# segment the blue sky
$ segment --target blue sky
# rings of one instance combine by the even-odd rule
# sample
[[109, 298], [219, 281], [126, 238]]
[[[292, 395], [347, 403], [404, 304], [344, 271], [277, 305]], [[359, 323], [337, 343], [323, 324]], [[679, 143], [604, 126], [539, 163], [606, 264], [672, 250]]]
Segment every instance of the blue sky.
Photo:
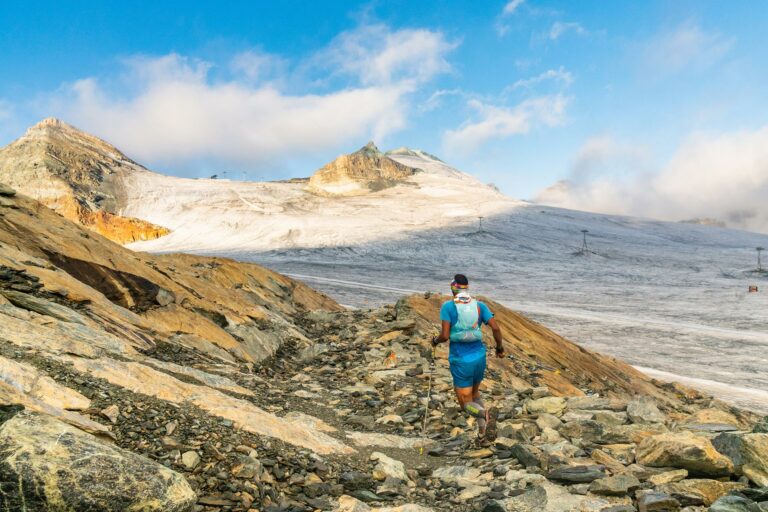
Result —
[[395, 0], [384, 2], [109, 2], [0, 3], [0, 144], [7, 144], [40, 118], [54, 115], [104, 138], [154, 170], [182, 176], [204, 176], [224, 170], [253, 179], [304, 176], [342, 152], [352, 151], [373, 138], [383, 150], [405, 145], [422, 148], [512, 195], [577, 208], [669, 218], [713, 216], [740, 227], [759, 229], [768, 216], [760, 205], [768, 186], [768, 118], [768, 40], [765, 36], [768, 3], [760, 1], [567, 2], [530, 0], [472, 2]]

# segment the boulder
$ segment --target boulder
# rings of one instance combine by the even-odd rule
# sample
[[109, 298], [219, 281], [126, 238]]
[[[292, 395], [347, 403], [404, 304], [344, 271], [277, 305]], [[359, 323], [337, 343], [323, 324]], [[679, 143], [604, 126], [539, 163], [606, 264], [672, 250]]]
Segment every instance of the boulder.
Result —
[[592, 482], [589, 487], [589, 491], [595, 494], [610, 496], [624, 496], [636, 490], [640, 487], [641, 483], [634, 475], [623, 474], [613, 476], [599, 479]]
[[626, 411], [628, 416], [632, 422], [637, 424], [654, 423], [664, 423], [666, 419], [663, 413], [658, 408], [655, 401], [651, 397], [645, 396], [641, 396], [628, 403]]
[[403, 463], [388, 456], [380, 452], [374, 452], [370, 457], [370, 461], [377, 461], [377, 464], [373, 472], [373, 478], [378, 481], [384, 481], [389, 477], [408, 482], [409, 478]]
[[637, 496], [637, 506], [639, 512], [675, 512], [680, 509], [680, 505], [678, 501], [672, 497], [664, 493], [652, 491], [638, 491]]
[[559, 397], [545, 397], [530, 401], [525, 404], [525, 408], [528, 412], [533, 414], [542, 413], [551, 414], [555, 416], [559, 416], [562, 415], [566, 408], [566, 402], [565, 398]]
[[689, 427], [693, 427], [716, 426], [733, 430], [739, 430], [741, 425], [739, 420], [733, 415], [727, 412], [714, 408], [708, 408], [699, 410], [685, 418], [682, 423]]
[[571, 483], [588, 483], [606, 476], [604, 466], [598, 465], [579, 465], [575, 466], [562, 466], [553, 470], [548, 473], [547, 477], [551, 480], [561, 481]]
[[536, 424], [540, 430], [544, 430], [546, 428], [556, 429], [560, 427], [563, 422], [556, 416], [551, 414], [545, 413], [540, 413], [536, 420]]
[[657, 435], [645, 439], [637, 447], [637, 462], [642, 465], [653, 467], [670, 467], [686, 469], [692, 474], [696, 474], [713, 476], [728, 475], [734, 471], [733, 462], [717, 451], [709, 440], [703, 437], [699, 437], [689, 432], [681, 432]]
[[684, 469], [678, 469], [680, 470], [667, 471], [653, 475], [648, 478], [648, 481], [655, 486], [658, 486], [670, 483], [677, 482], [684, 479], [688, 477], [688, 471]]
[[526, 444], [518, 444], [511, 447], [511, 455], [527, 468], [537, 467], [540, 468], [545, 468], [547, 465], [547, 455], [542, 450], [535, 446]]
[[598, 441], [601, 444], [627, 444], [631, 443], [638, 444], [644, 439], [649, 437], [668, 432], [668, 428], [663, 424], [655, 423], [649, 424], [634, 424], [611, 426], [606, 426], [604, 434]]
[[480, 469], [466, 466], [446, 466], [433, 470], [432, 477], [440, 480], [445, 483], [451, 484], [454, 483], [461, 487], [467, 487], [481, 484], [480, 477], [481, 473]]
[[569, 410], [587, 410], [594, 411], [601, 410], [622, 411], [626, 410], [628, 405], [626, 401], [615, 399], [590, 396], [592, 397], [572, 397], [568, 399], [567, 405]]
[[747, 498], [735, 495], [721, 497], [710, 506], [709, 511], [712, 512], [763, 512], [763, 509], [755, 502]]
[[571, 421], [564, 424], [559, 430], [560, 434], [569, 438], [570, 439], [579, 439], [584, 442], [593, 443], [598, 441], [604, 437], [604, 425], [592, 420], [580, 420], [578, 421]]
[[714, 447], [721, 453], [728, 457], [734, 464], [736, 473], [747, 477], [758, 486], [768, 486], [768, 434], [758, 433], [739, 434], [735, 433], [724, 433], [717, 436], [713, 441]]
[[678, 500], [682, 506], [708, 506], [721, 497], [733, 491], [744, 487], [744, 484], [736, 482], [721, 482], [717, 480], [705, 479], [688, 479], [666, 484], [659, 486], [658, 490], [668, 494]]
[[159, 464], [101, 441], [91, 435], [48, 416], [29, 411], [20, 411], [0, 425], [0, 479], [3, 483], [4, 507], [8, 510], [85, 510], [118, 511], [131, 510], [180, 512], [190, 510], [198, 499], [182, 476]]
[[534, 485], [526, 490], [523, 494], [502, 500], [499, 503], [503, 506], [502, 510], [509, 512], [539, 512], [546, 509], [548, 498], [547, 493], [544, 488], [538, 485]]

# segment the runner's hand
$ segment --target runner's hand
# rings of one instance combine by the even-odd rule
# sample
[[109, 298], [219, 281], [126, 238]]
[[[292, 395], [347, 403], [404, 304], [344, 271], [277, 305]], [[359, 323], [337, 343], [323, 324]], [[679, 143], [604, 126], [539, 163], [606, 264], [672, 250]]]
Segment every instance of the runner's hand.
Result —
[[503, 346], [497, 346], [496, 349], [496, 357], [498, 358], [502, 358], [506, 355], [505, 354]]

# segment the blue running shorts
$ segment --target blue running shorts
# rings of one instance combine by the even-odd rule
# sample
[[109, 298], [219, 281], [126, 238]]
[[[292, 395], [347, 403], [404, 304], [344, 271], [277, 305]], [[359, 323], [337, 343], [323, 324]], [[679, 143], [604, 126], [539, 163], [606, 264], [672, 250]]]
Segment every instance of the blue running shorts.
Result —
[[486, 364], [486, 354], [484, 350], [481, 354], [472, 354], [471, 358], [450, 357], [449, 360], [451, 374], [453, 378], [454, 387], [461, 388], [471, 387], [483, 381]]

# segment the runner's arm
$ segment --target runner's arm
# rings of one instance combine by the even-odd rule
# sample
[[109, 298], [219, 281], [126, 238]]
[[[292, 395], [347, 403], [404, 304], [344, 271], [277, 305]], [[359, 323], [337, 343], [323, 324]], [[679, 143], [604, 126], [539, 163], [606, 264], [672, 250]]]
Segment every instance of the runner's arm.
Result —
[[504, 355], [503, 339], [502, 332], [500, 327], [494, 318], [491, 318], [488, 320], [488, 324], [492, 331], [494, 339], [496, 346], [496, 357], [503, 357]]
[[450, 331], [451, 325], [450, 321], [443, 320], [441, 323], [441, 331], [440, 335], [434, 338], [432, 342], [434, 346], [435, 345], [450, 340]]

